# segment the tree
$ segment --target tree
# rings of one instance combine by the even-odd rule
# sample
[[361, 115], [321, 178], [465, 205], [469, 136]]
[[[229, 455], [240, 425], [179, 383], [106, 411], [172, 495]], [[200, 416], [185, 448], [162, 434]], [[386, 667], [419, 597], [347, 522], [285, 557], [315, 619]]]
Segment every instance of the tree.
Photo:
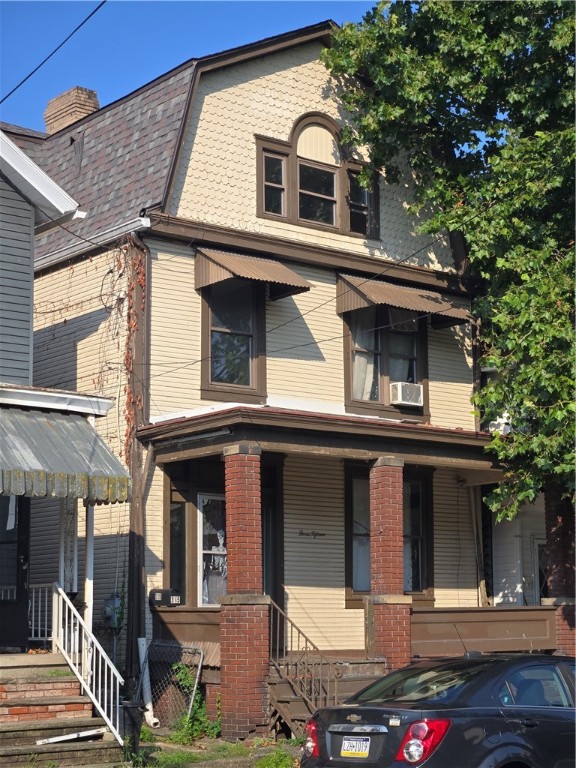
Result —
[[[341, 87], [343, 102], [355, 121], [343, 135], [347, 142], [368, 146], [372, 165], [393, 183], [407, 173], [415, 186], [414, 212], [428, 211], [424, 232], [461, 232], [467, 245], [470, 275], [480, 296], [474, 303], [482, 365], [497, 369], [499, 377], [476, 394], [475, 404], [490, 417], [508, 412], [512, 426], [511, 434], [494, 433], [489, 447], [503, 468], [503, 481], [486, 499], [498, 519], [514, 517], [522, 505], [544, 490], [552, 507], [546, 521], [550, 540], [554, 526], [568, 562], [573, 561], [574, 519], [574, 314], [573, 310], [574, 232], [574, 7], [571, 2], [423, 0], [420, 4], [396, 0], [379, 4], [358, 24], [348, 24], [334, 32], [332, 46], [324, 52], [325, 63]], [[557, 578], [573, 593], [573, 568]]]

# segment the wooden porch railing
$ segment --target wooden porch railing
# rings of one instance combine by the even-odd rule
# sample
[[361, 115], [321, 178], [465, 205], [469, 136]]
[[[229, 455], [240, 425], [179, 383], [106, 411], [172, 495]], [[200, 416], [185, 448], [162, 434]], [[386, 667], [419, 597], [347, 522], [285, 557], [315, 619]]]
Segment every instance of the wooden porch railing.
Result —
[[338, 703], [338, 681], [341, 671], [320, 650], [274, 602], [270, 600], [270, 660], [280, 677], [290, 682], [297, 693], [307, 704], [312, 711], [320, 707], [329, 706]]

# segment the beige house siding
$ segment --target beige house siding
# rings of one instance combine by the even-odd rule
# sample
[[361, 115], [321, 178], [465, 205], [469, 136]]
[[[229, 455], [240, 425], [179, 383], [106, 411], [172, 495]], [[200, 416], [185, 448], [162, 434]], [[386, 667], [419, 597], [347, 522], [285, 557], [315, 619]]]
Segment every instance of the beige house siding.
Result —
[[431, 422], [434, 426], [450, 428], [475, 429], [475, 422], [471, 400], [473, 392], [473, 368], [470, 324], [465, 324], [438, 330], [429, 329], [428, 345], [429, 365], [429, 390]]
[[159, 418], [177, 411], [190, 410], [203, 404], [200, 398], [201, 339], [200, 332], [201, 298], [194, 288], [194, 249], [174, 244], [152, 242], [148, 245], [151, 249], [151, 268], [149, 281], [150, 341], [150, 413], [152, 418]]
[[306, 44], [296, 48], [201, 76], [197, 94], [186, 131], [169, 212], [178, 216], [221, 226], [340, 249], [378, 259], [388, 259], [435, 268], [453, 269], [453, 262], [447, 240], [428, 246], [433, 238], [415, 235], [414, 222], [406, 216], [406, 187], [388, 187], [381, 189], [381, 242], [370, 241], [279, 221], [256, 218], [256, 134], [287, 141], [296, 120], [307, 113], [320, 111], [342, 123], [342, 117], [329, 76], [319, 59], [320, 44]]
[[308, 637], [323, 650], [364, 649], [364, 611], [345, 609], [344, 560], [344, 471], [340, 462], [304, 456], [289, 456], [285, 464], [284, 477], [285, 593], [287, 614]]
[[472, 514], [468, 490], [464, 483], [458, 482], [457, 472], [446, 470], [437, 470], [434, 475], [434, 581], [435, 607], [475, 607], [479, 605], [476, 558]]
[[[122, 458], [125, 435], [124, 396], [124, 353], [126, 342], [126, 269], [122, 267], [124, 252], [118, 249], [37, 276], [34, 285], [34, 385], [64, 389], [113, 398], [114, 404], [106, 416], [95, 419], [95, 428], [111, 449]], [[113, 593], [127, 589], [129, 506], [124, 504], [102, 505], [94, 507], [94, 628], [105, 643], [111, 640], [110, 632], [104, 628], [101, 617], [102, 602]], [[58, 575], [58, 561], [42, 553], [45, 547], [57, 553], [59, 546], [59, 502], [34, 502], [31, 524], [31, 572], [36, 579], [53, 581]], [[78, 536], [79, 590], [83, 589], [85, 520], [84, 506], [81, 500], [78, 504]]]
[[269, 397], [294, 397], [342, 405], [344, 397], [343, 344], [343, 323], [335, 311], [335, 273], [313, 268], [291, 267], [314, 286], [309, 292], [275, 302], [269, 302], [267, 306], [267, 373]]

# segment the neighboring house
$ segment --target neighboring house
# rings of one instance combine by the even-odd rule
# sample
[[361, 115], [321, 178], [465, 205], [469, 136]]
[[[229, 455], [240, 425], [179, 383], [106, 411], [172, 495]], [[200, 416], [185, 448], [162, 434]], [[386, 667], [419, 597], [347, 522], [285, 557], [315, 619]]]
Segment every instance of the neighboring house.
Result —
[[[112, 406], [112, 400], [65, 390], [33, 387], [33, 312], [34, 234], [80, 219], [84, 216], [77, 203], [4, 134], [0, 131], [0, 617], [0, 650], [26, 650], [28, 646], [32, 609], [42, 615], [42, 622], [46, 627], [48, 602], [29, 592], [30, 530], [46, 529], [38, 550], [52, 548], [56, 567], [51, 571], [49, 581], [65, 584], [64, 571], [68, 571], [70, 590], [78, 590], [76, 534], [77, 528], [76, 502], [83, 499], [89, 511], [95, 503], [127, 501], [129, 491], [129, 477], [119, 461], [101, 439], [93, 426], [94, 417], [102, 417]], [[44, 521], [42, 506], [48, 499], [57, 499], [61, 508], [70, 507], [68, 518], [51, 515]], [[90, 576], [92, 529], [89, 513], [84, 539], [88, 545], [85, 573]], [[89, 581], [83, 592], [89, 608], [92, 604]], [[43, 594], [51, 593], [52, 586], [44, 585]]]
[[[467, 649], [569, 648], [572, 641], [564, 613], [552, 606], [520, 607], [516, 586], [534, 578], [529, 556], [522, 574], [509, 571], [514, 545], [499, 534], [481, 501], [483, 485], [498, 482], [499, 472], [485, 452], [490, 437], [480, 430], [470, 401], [476, 382], [470, 300], [456, 237], [434, 240], [418, 235], [405, 207], [411, 190], [376, 181], [369, 192], [357, 183], [366, 155], [341, 146], [340, 131], [349, 119], [318, 54], [329, 39], [331, 23], [324, 23], [184, 64], [107, 107], [98, 110], [94, 94], [78, 87], [49, 105], [62, 116], [68, 105], [92, 97], [94, 112], [46, 136], [11, 129], [11, 136], [49, 173], [74, 194], [88, 212], [85, 219], [37, 238], [35, 372], [39, 384], [91, 388], [118, 400], [102, 431], [130, 466], [133, 491], [131, 508], [96, 509], [95, 627], [106, 600], [119, 591], [127, 602], [127, 675], [137, 675], [136, 640], [141, 636], [189, 644], [204, 649], [208, 703], [220, 692], [224, 736], [233, 739], [267, 727], [279, 714], [266, 686], [270, 659], [298, 628], [331, 658], [377, 660], [394, 669], [416, 655], [459, 653]], [[49, 563], [30, 566], [36, 579], [48, 579]], [[529, 535], [544, 536], [544, 522], [534, 517]], [[506, 600], [514, 606], [490, 608]]]

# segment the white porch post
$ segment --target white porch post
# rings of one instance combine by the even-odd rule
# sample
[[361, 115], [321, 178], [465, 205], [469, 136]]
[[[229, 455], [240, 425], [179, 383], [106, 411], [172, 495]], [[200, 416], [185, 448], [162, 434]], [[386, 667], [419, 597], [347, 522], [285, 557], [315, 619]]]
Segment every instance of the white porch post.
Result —
[[85, 573], [84, 596], [85, 607], [84, 621], [89, 631], [92, 632], [93, 610], [94, 605], [93, 590], [94, 562], [94, 506], [86, 503], [85, 506], [86, 515], [85, 526]]

